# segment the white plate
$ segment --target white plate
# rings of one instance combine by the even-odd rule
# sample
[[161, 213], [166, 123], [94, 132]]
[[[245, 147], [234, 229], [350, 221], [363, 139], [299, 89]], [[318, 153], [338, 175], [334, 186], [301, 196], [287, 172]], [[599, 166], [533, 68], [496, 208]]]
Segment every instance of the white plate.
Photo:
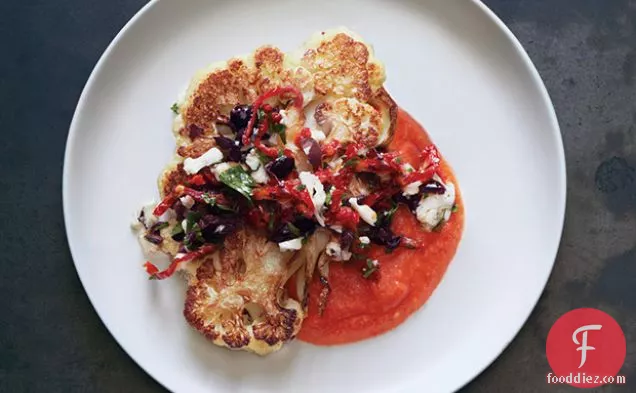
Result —
[[[64, 211], [69, 242], [78, 273], [93, 304], [108, 329], [135, 361], [164, 386], [178, 392], [270, 391], [285, 392], [391, 391], [450, 392], [460, 388], [493, 361], [518, 332], [541, 294], [552, 267], [561, 234], [565, 204], [565, 170], [563, 148], [556, 118], [545, 88], [529, 58], [507, 28], [481, 2], [453, 0], [391, 2], [378, 0], [320, 1], [281, 0], [276, 2], [256, 1], [165, 0], [150, 3], [131, 20], [105, 52], [91, 76], [80, 99], [70, 131], [64, 166]], [[296, 47], [314, 31], [342, 25], [352, 28], [374, 45], [378, 58], [385, 62], [388, 76], [387, 87], [394, 98], [426, 127], [456, 171], [464, 195], [467, 214], [465, 233], [459, 250], [444, 279], [428, 303], [402, 326], [383, 336], [353, 345], [320, 348], [296, 341], [274, 356], [263, 358], [216, 348], [188, 327], [182, 316], [184, 286], [178, 279], [149, 283], [141, 266], [143, 257], [128, 225], [140, 203], [157, 197], [155, 179], [174, 149], [170, 107], [182, 87], [198, 68], [271, 42], [286, 51]]]

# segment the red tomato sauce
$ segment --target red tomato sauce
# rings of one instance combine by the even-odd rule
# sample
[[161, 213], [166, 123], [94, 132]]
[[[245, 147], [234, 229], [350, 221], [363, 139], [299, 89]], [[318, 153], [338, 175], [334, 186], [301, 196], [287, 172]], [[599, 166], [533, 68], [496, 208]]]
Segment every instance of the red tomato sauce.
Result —
[[[421, 249], [413, 250], [400, 247], [390, 254], [386, 254], [383, 248], [374, 246], [368, 255], [380, 262], [380, 270], [370, 279], [363, 279], [361, 272], [364, 262], [331, 263], [329, 267], [329, 280], [331, 291], [326, 308], [322, 316], [318, 316], [318, 301], [321, 285], [316, 274], [310, 286], [308, 315], [298, 336], [300, 340], [318, 345], [330, 345], [350, 343], [370, 338], [388, 331], [399, 325], [426, 302], [441, 280], [456, 251], [463, 231], [464, 211], [457, 181], [449, 165], [443, 160], [439, 172], [445, 182], [451, 181], [455, 186], [457, 194], [456, 201], [458, 209], [439, 232], [428, 232], [422, 229], [415, 217], [402, 205], [391, 222], [393, 231], [422, 242]], [[400, 109], [394, 138], [389, 146], [389, 151], [399, 151], [403, 160], [418, 168], [420, 151], [432, 142], [425, 130], [407, 113]]]

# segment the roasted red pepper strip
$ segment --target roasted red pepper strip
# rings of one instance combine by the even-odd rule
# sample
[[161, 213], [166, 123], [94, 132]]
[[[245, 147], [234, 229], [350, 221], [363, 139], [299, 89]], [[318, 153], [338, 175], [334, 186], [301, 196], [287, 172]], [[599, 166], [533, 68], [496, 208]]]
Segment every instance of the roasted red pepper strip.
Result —
[[330, 190], [331, 196], [331, 201], [328, 208], [327, 219], [330, 224], [337, 224], [341, 225], [345, 228], [355, 231], [359, 222], [359, 214], [349, 207], [341, 206], [344, 193], [343, 189], [335, 188], [335, 187]]
[[205, 170], [200, 173], [205, 177], [207, 183], [213, 184], [217, 184], [219, 183], [210, 170], [208, 169], [207, 171]]
[[270, 186], [264, 186], [253, 189], [252, 196], [253, 200], [271, 200], [275, 199], [281, 195], [280, 188], [278, 185], [274, 185]]
[[[178, 185], [171, 194], [165, 197], [163, 201], [154, 208], [153, 215], [160, 216], [173, 206], [177, 199], [184, 195], [190, 195], [196, 202], [205, 203], [203, 196], [205, 192], [196, 190], [182, 185]], [[209, 196], [215, 198], [218, 204], [229, 206], [229, 202], [223, 194], [214, 193]]]
[[334, 222], [340, 224], [345, 228], [354, 231], [356, 231], [360, 219], [359, 214], [349, 207], [340, 207], [335, 213], [333, 217]]
[[262, 144], [262, 138], [267, 132], [269, 128], [269, 122], [266, 117], [260, 125], [254, 140], [254, 146], [264, 154], [269, 157], [274, 159], [278, 157], [278, 149], [275, 147], [268, 147]]
[[302, 149], [304, 140], [311, 137], [311, 130], [306, 127], [301, 130], [301, 132], [296, 135], [295, 141], [294, 141], [297, 146]]
[[159, 270], [156, 265], [155, 265], [148, 261], [146, 261], [144, 265], [143, 265], [147, 273], [152, 276], [160, 272], [159, 271]]
[[144, 264], [146, 271], [150, 276], [150, 279], [162, 280], [169, 277], [173, 275], [176, 270], [179, 266], [181, 264], [206, 255], [210, 254], [216, 250], [217, 246], [213, 245], [205, 245], [197, 250], [190, 252], [179, 258], [175, 258], [166, 270], [161, 271], [153, 264], [148, 261]]
[[197, 174], [190, 177], [187, 182], [192, 185], [201, 186], [206, 184], [206, 180], [203, 175], [199, 174]]
[[248, 145], [250, 140], [257, 117], [258, 111], [263, 104], [265, 100], [277, 96], [288, 93], [294, 95], [294, 106], [301, 111], [303, 103], [303, 95], [297, 88], [290, 86], [287, 87], [279, 87], [265, 93], [258, 97], [252, 106], [252, 114], [245, 131], [242, 141], [244, 145]]
[[429, 180], [433, 177], [435, 173], [435, 169], [429, 169], [419, 172], [413, 172], [404, 177], [399, 179], [398, 183], [402, 186], [405, 186], [414, 182], [418, 181], [425, 182]]
[[329, 182], [333, 185], [338, 188], [344, 189], [348, 187], [353, 177], [354, 172], [352, 167], [347, 167], [341, 169], [332, 176]]
[[298, 184], [293, 184], [297, 182], [285, 182], [285, 190], [296, 199], [302, 202], [306, 205], [313, 210], [314, 208], [313, 202], [309, 193], [306, 189], [307, 188], [297, 189], [302, 185]]
[[321, 149], [323, 158], [334, 156], [337, 152], [340, 146], [340, 144], [337, 140], [333, 140], [331, 141], [323, 144]]
[[369, 195], [364, 198], [364, 204], [372, 207], [377, 203], [381, 201], [389, 198], [397, 192], [401, 190], [396, 187], [389, 187], [380, 191], [376, 192]]
[[262, 206], [258, 206], [253, 208], [247, 212], [246, 219], [248, 223], [256, 228], [261, 229], [265, 229], [271, 217], [272, 213], [265, 211]]
[[435, 170], [439, 167], [441, 160], [440, 154], [435, 145], [432, 144], [427, 146], [423, 149], [421, 153], [421, 157], [424, 163], [423, 166], [424, 169], [431, 169]]
[[331, 179], [333, 175], [333, 173], [330, 169], [326, 168], [322, 169], [319, 169], [314, 173], [323, 184], [327, 183], [331, 184]]
[[351, 159], [357, 157], [360, 150], [364, 148], [365, 147], [361, 145], [356, 143], [350, 143], [346, 148], [344, 155], [346, 160]]
[[334, 213], [340, 208], [342, 201], [342, 197], [344, 193], [344, 191], [340, 189], [336, 188], [332, 188], [330, 192], [331, 192], [331, 202], [329, 206], [329, 210]]
[[307, 217], [312, 217], [314, 213], [314, 206], [311, 197], [306, 189], [299, 190], [300, 183], [296, 180], [282, 182], [277, 185], [260, 187], [253, 190], [252, 198], [255, 200], [278, 200], [279, 202], [283, 202], [287, 200], [292, 200], [296, 202], [295, 206], [298, 212]]
[[169, 195], [165, 197], [163, 201], [158, 204], [153, 211], [153, 215], [158, 217], [159, 216], [160, 216], [173, 206], [172, 205], [176, 202], [176, 201], [178, 197], [177, 196], [173, 194], [169, 194]]

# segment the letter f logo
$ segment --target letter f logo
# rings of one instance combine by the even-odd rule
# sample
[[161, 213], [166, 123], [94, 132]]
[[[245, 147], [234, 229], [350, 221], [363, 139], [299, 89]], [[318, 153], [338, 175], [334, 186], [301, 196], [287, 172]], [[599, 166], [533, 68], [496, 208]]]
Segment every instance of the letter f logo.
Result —
[[[586, 362], [586, 354], [588, 350], [595, 350], [595, 348], [587, 345], [588, 341], [588, 331], [593, 330], [601, 330], [602, 325], [585, 325], [587, 326], [582, 326], [575, 330], [572, 336], [572, 339], [575, 344], [580, 345], [576, 350], [581, 352], [581, 362], [578, 368], [580, 369]], [[582, 332], [582, 338], [581, 342], [577, 339], [577, 335]]]

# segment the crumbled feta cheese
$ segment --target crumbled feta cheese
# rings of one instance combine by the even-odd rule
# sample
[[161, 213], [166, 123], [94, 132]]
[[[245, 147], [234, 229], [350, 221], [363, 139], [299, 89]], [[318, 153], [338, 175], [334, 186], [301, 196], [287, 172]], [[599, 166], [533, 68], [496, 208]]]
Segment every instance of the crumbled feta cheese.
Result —
[[328, 163], [328, 164], [331, 169], [335, 169], [343, 165], [344, 161], [341, 157], [339, 158]]
[[362, 204], [362, 205], [358, 204], [357, 199], [352, 197], [349, 200], [351, 207], [356, 210], [362, 219], [370, 225], [375, 226], [377, 219], [377, 213], [370, 207], [366, 205]]
[[325, 140], [326, 138], [326, 137], [325, 133], [319, 130], [310, 129], [311, 133], [311, 137], [318, 142], [321, 142]]
[[296, 250], [300, 250], [302, 247], [302, 238], [297, 238], [279, 243], [278, 244], [281, 252]]
[[307, 105], [303, 110], [304, 114], [305, 122], [304, 126], [312, 130], [317, 130], [322, 128], [317, 122], [315, 116], [316, 112], [316, 108], [324, 102], [323, 98], [312, 102]]
[[415, 195], [419, 193], [419, 187], [423, 184], [422, 181], [416, 181], [406, 185], [403, 189], [403, 193], [401, 193], [405, 196]]
[[251, 176], [256, 183], [266, 184], [269, 180], [269, 177], [264, 167], [262, 165], [258, 167], [258, 169], [251, 173]]
[[339, 243], [335, 242], [329, 242], [326, 247], [326, 251], [327, 255], [333, 257], [340, 254], [341, 250]]
[[198, 173], [201, 169], [219, 162], [223, 159], [223, 155], [221, 151], [217, 148], [213, 147], [201, 156], [197, 158], [185, 158], [183, 165], [184, 171], [190, 175]]
[[233, 166], [227, 163], [221, 163], [214, 166], [213, 171], [218, 180], [219, 179], [221, 174], [232, 167]]
[[294, 143], [288, 142], [285, 146], [285, 147], [294, 153], [296, 153], [300, 151], [300, 150], [296, 144]]
[[325, 251], [327, 255], [333, 259], [337, 261], [347, 261], [352, 257], [352, 253], [349, 251], [343, 251], [339, 243], [332, 241], [327, 244]]
[[216, 233], [220, 233], [225, 229], [225, 225], [219, 225], [215, 230], [214, 232]]
[[281, 117], [280, 124], [287, 126], [291, 125], [290, 124], [290, 120], [289, 118], [286, 110], [281, 109], [278, 113], [279, 113]]
[[255, 171], [261, 166], [261, 162], [256, 152], [256, 149], [252, 149], [246, 157], [245, 162], [250, 169], [254, 171]]
[[176, 212], [172, 209], [167, 209], [162, 215], [158, 217], [157, 221], [162, 222], [168, 222], [172, 220], [172, 219], [176, 219]]
[[370, 240], [369, 237], [365, 236], [360, 236], [359, 239], [360, 243], [365, 245], [370, 244]]
[[342, 233], [343, 229], [344, 228], [340, 225], [331, 225], [330, 228], [338, 233]]
[[370, 262], [373, 267], [378, 267], [379, 265], [379, 261], [377, 259], [375, 259], [371, 261]]
[[[153, 212], [157, 203], [153, 201], [146, 204], [142, 207], [141, 211], [137, 212], [137, 213], [131, 226], [133, 230], [139, 230], [143, 228], [141, 227], [149, 228], [157, 222], [157, 217], [154, 216]], [[142, 212], [143, 212], [142, 222], [139, 221], [139, 218]]]
[[181, 223], [181, 225], [184, 231], [187, 231], [187, 221], [185, 218]]
[[454, 186], [451, 182], [445, 185], [446, 193], [439, 195], [429, 195], [422, 198], [419, 203], [416, 209], [416, 218], [429, 230], [435, 227], [443, 220], [449, 220], [455, 200], [455, 191]]
[[322, 212], [326, 199], [326, 195], [323, 184], [322, 184], [317, 176], [310, 172], [299, 172], [299, 178], [301, 182], [306, 188], [312, 200], [314, 206], [316, 219], [321, 226], [325, 226], [324, 219]]
[[280, 124], [281, 124], [287, 127], [291, 127], [298, 123], [300, 119], [300, 115], [299, 111], [295, 108], [290, 108], [286, 110], [280, 110], [279, 113], [281, 115], [281, 119]]
[[367, 148], [361, 148], [357, 151], [357, 155], [360, 157], [364, 157], [369, 151], [369, 149]]
[[189, 195], [186, 195], [182, 197], [181, 196], [180, 201], [183, 205], [185, 207], [188, 209], [191, 209], [195, 202], [193, 198]]

